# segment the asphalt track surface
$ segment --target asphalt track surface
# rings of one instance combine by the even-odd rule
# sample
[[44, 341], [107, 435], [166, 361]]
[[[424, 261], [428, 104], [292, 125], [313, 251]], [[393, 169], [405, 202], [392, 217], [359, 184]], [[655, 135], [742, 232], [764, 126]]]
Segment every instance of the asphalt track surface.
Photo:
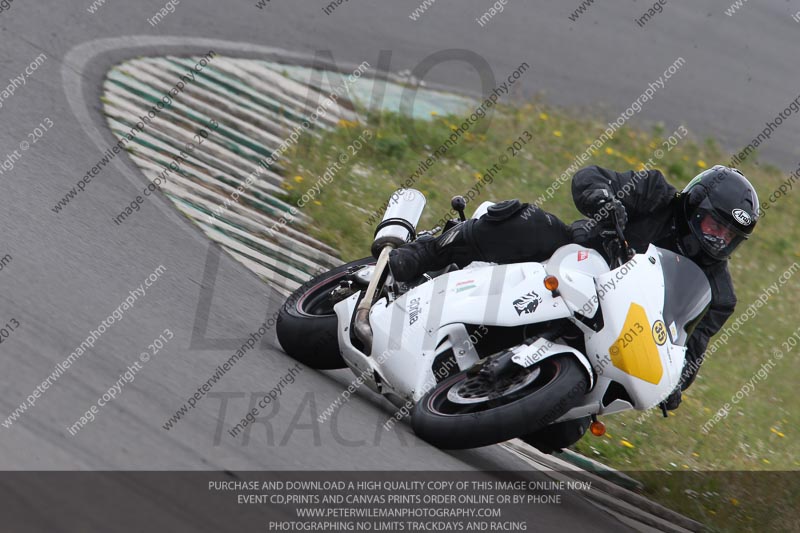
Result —
[[[5, 417], [160, 264], [167, 268], [157, 283], [10, 428], [0, 427], [0, 469], [190, 470], [195, 469], [491, 470], [529, 468], [496, 447], [455, 453], [436, 450], [415, 439], [406, 426], [387, 432], [380, 427], [393, 409], [367, 393], [351, 399], [334, 424], [313, 421], [348, 383], [348, 374], [303, 370], [264, 424], [256, 424], [246, 443], [223, 432], [245, 414], [253, 397], [271, 389], [293, 363], [280, 349], [272, 331], [189, 414], [168, 432], [161, 426], [278, 306], [281, 299], [242, 266], [223, 254], [214, 277], [206, 272], [212, 252], [205, 237], [162, 198], [149, 202], [122, 227], [110, 221], [147, 183], [127, 158], [118, 156], [67, 209], [56, 215], [51, 208], [115, 141], [101, 116], [99, 98], [102, 78], [110, 66], [134, 55], [198, 54], [210, 48], [202, 39], [241, 43], [242, 56], [259, 57], [258, 45], [307, 54], [326, 49], [341, 63], [377, 62], [378, 50], [392, 50], [392, 71], [412, 69], [429, 54], [448, 48], [468, 48], [487, 59], [498, 79], [526, 60], [533, 68], [520, 86], [519, 98], [543, 91], [551, 103], [600, 109], [611, 118], [623, 110], [679, 56], [688, 63], [633, 121], [682, 123], [699, 134], [719, 136], [730, 150], [741, 148], [798, 94], [797, 49], [800, 31], [784, 1], [748, 3], [733, 17], [726, 16], [727, 1], [672, 1], [643, 29], [632, 20], [647, 8], [642, 2], [594, 5], [575, 23], [566, 17], [579, 3], [513, 1], [482, 29], [474, 20], [490, 7], [490, 2], [438, 0], [418, 22], [407, 17], [418, 4], [412, 0], [384, 2], [379, 8], [364, 0], [351, 0], [326, 16], [319, 2], [274, 0], [262, 11], [251, 2], [185, 2], [154, 29], [146, 20], [165, 4], [159, 1], [109, 2], [92, 15], [85, 9], [90, 2], [16, 0], [0, 16], [0, 81], [18, 75], [42, 51], [48, 59], [0, 109], [0, 160], [15, 149], [47, 117], [55, 125], [0, 177], [0, 255], [14, 258], [0, 270], [0, 324], [16, 319], [20, 325], [0, 347], [1, 419]], [[73, 437], [66, 430], [167, 327], [176, 335], [93, 421]], [[596, 530], [620, 530], [614, 521], [575, 495], [561, 506], [543, 509], [542, 519], [570, 530], [590, 524]], [[761, 153], [787, 168], [795, 164], [800, 121], [793, 116], [774, 134]], [[480, 90], [475, 70], [462, 63], [446, 63], [432, 70], [427, 80], [474, 93]], [[214, 290], [206, 329], [199, 319], [202, 286]], [[79, 45], [113, 37], [113, 46], [91, 43], [65, 63], [67, 54]]]

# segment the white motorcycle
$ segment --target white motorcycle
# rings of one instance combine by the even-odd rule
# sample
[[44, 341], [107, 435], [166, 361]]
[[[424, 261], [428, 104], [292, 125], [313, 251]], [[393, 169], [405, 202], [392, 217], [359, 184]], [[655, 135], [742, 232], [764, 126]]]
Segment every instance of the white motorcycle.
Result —
[[[538, 433], [552, 424], [591, 417], [593, 434], [602, 434], [603, 426], [596, 416], [632, 409], [647, 410], [661, 403], [677, 387], [684, 364], [687, 339], [711, 302], [711, 290], [705, 274], [689, 259], [652, 245], [638, 254], [629, 249], [620, 228], [604, 234], [606, 256], [611, 258], [610, 266], [599, 252], [573, 244], [562, 246], [548, 261], [509, 264], [473, 263], [465, 268], [428, 274], [416, 284], [395, 283], [387, 266], [389, 251], [415, 238], [415, 228], [426, 202], [422, 193], [409, 189], [396, 192], [376, 232], [372, 258], [362, 259], [317, 276], [299, 288], [282, 306], [277, 327], [278, 340], [289, 355], [313, 368], [327, 369], [348, 367], [370, 387], [397, 406], [413, 405], [412, 424], [417, 435], [438, 447], [450, 449], [478, 447]], [[481, 217], [491, 203], [485, 201], [472, 216]], [[464, 221], [463, 199], [452, 202]]]

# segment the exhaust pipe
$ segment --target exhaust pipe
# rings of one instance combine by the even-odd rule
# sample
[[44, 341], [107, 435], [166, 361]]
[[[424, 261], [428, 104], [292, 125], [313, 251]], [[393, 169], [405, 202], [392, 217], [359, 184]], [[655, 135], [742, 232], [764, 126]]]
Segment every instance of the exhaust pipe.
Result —
[[416, 227], [426, 203], [425, 195], [414, 189], [402, 189], [393, 193], [386, 211], [382, 220], [377, 226], [371, 251], [377, 262], [365, 294], [357, 308], [354, 321], [354, 335], [365, 345], [365, 353], [371, 354], [372, 348], [373, 334], [369, 321], [369, 311], [374, 302], [379, 282], [388, 264], [390, 250], [416, 239]]
[[356, 309], [354, 324], [354, 332], [356, 336], [365, 345], [365, 353], [369, 355], [372, 351], [373, 332], [369, 323], [369, 312], [373, 303], [379, 280], [388, 264], [389, 256], [390, 251], [395, 247], [391, 245], [386, 245], [381, 251], [371, 279], [364, 296]]

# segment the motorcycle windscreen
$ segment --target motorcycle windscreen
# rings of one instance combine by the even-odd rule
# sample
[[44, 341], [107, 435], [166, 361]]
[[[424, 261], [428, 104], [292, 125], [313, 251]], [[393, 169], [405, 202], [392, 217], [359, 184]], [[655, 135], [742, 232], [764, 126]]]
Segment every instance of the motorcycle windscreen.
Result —
[[705, 273], [692, 261], [686, 257], [662, 248], [658, 248], [664, 279], [664, 305], [663, 316], [672, 343], [677, 345], [684, 346], [695, 327], [707, 310], [711, 300], [711, 288]]

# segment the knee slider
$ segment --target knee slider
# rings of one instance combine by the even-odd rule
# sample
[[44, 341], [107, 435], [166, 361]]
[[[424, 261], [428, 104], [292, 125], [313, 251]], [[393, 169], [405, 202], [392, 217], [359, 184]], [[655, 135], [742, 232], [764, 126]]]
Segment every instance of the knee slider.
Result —
[[488, 207], [486, 214], [480, 218], [494, 222], [501, 222], [509, 219], [527, 207], [528, 207], [528, 203], [523, 203], [516, 199], [500, 202]]

